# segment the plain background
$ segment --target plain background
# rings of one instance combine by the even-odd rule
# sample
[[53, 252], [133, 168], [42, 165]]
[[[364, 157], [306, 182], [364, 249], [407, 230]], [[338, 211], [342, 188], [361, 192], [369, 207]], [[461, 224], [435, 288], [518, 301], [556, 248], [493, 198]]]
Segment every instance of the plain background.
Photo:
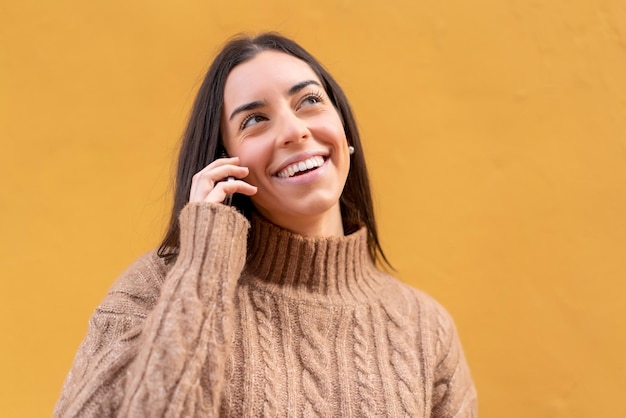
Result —
[[455, 317], [477, 387], [481, 418], [625, 417], [626, 347], [626, 3], [622, 0], [448, 0], [386, 0], [147, 1], [3, 0], [0, 11], [0, 415], [4, 417], [49, 416], [91, 314], [111, 284], [133, 259], [158, 244], [169, 209], [171, 176], [175, 153], [195, 92], [213, 56], [227, 38], [240, 31], [278, 30], [298, 41], [327, 66], [347, 92], [358, 119], [371, 172], [383, 244], [401, 279], [434, 295]]

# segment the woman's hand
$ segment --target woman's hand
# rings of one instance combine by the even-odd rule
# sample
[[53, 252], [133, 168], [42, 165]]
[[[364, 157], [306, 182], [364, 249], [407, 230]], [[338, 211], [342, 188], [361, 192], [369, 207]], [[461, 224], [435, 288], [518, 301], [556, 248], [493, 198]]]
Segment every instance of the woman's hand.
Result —
[[[235, 193], [239, 193], [250, 196], [254, 195], [258, 188], [238, 179], [244, 178], [249, 174], [249, 168], [238, 165], [239, 161], [239, 157], [231, 157], [229, 158], [219, 158], [194, 175], [192, 181], [189, 202], [211, 202], [218, 203], [223, 202], [228, 195]], [[235, 177], [234, 181], [224, 181], [229, 177]]]

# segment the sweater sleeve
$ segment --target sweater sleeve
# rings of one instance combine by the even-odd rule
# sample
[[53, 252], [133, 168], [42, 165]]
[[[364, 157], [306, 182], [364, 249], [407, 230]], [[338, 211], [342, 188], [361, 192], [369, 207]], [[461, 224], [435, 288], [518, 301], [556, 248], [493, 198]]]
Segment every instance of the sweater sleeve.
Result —
[[434, 372], [433, 403], [432, 418], [478, 418], [477, 405], [477, 394], [462, 348], [454, 322], [448, 312], [440, 305], [436, 304], [437, 332], [436, 356], [437, 362]]
[[217, 416], [223, 381], [223, 375], [232, 331], [234, 290], [245, 262], [248, 221], [234, 209], [218, 204], [194, 203], [186, 206], [180, 214], [181, 242], [179, 255], [161, 285], [156, 264], [140, 259], [119, 278], [90, 320], [87, 336], [80, 346], [53, 415], [59, 417], [98, 416], [150, 417]]

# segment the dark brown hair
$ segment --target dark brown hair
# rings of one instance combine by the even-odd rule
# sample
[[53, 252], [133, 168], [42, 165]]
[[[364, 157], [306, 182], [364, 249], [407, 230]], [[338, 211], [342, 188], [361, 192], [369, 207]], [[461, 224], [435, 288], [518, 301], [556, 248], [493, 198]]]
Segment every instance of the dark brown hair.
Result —
[[[209, 69], [196, 97], [187, 127], [182, 140], [178, 162], [173, 206], [168, 229], [158, 251], [159, 256], [168, 259], [177, 254], [180, 241], [180, 233], [178, 217], [183, 208], [188, 202], [193, 176], [213, 161], [223, 155], [220, 125], [223, 106], [225, 82], [229, 74], [236, 66], [249, 60], [262, 51], [271, 50], [286, 53], [307, 63], [319, 78], [330, 99], [340, 115], [348, 142], [356, 149], [351, 157], [350, 169], [340, 200], [341, 213], [345, 232], [350, 233], [365, 225], [368, 232], [368, 247], [370, 255], [374, 261], [390, 265], [380, 245], [374, 214], [368, 174], [356, 122], [345, 94], [337, 83], [324, 67], [312, 56], [295, 42], [276, 33], [264, 33], [255, 37], [239, 36], [229, 41], [218, 54]], [[236, 194], [232, 203], [248, 218], [254, 209], [251, 201], [247, 196]]]

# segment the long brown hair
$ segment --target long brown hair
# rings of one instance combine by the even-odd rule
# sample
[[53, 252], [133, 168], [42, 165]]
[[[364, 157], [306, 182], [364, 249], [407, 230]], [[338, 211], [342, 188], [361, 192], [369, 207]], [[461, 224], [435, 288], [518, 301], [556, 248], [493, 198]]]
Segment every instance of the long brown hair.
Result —
[[[249, 60], [262, 51], [271, 50], [282, 52], [306, 62], [317, 75], [329, 97], [341, 117], [348, 143], [355, 148], [348, 176], [340, 200], [342, 219], [346, 233], [353, 232], [362, 226], [366, 226], [368, 233], [368, 249], [373, 261], [382, 262], [391, 267], [380, 245], [375, 219], [368, 175], [362, 146], [355, 119], [348, 101], [342, 89], [324, 67], [311, 55], [295, 42], [276, 33], [263, 33], [255, 37], [239, 36], [229, 41], [218, 54], [211, 65], [197, 94], [186, 130], [183, 137], [179, 155], [173, 206], [168, 229], [158, 251], [159, 256], [168, 259], [177, 254], [180, 242], [180, 233], [178, 217], [183, 208], [188, 202], [193, 174], [194, 175], [223, 154], [220, 126], [226, 80], [230, 72], [238, 65]], [[232, 202], [245, 216], [249, 217], [254, 206], [247, 196], [236, 194]]]

